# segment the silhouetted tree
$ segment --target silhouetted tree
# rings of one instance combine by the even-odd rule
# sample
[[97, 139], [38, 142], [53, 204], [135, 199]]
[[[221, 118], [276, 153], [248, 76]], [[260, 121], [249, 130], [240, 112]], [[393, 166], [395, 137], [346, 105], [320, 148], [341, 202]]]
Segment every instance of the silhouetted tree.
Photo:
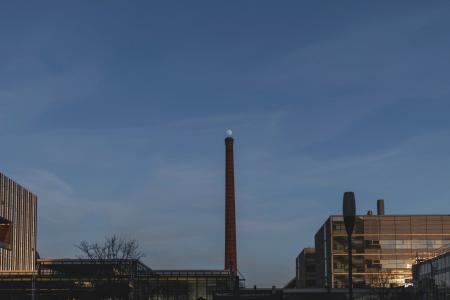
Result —
[[84, 258], [96, 260], [115, 259], [141, 259], [145, 255], [139, 251], [139, 246], [137, 240], [126, 240], [115, 235], [109, 236], [111, 237], [106, 237], [104, 242], [102, 244], [96, 243], [90, 243], [86, 241], [82, 241], [76, 246], [82, 253], [78, 258]]
[[139, 249], [138, 241], [134, 240], [128, 240], [121, 238], [116, 235], [106, 237], [103, 243], [90, 243], [86, 241], [82, 241], [76, 246], [81, 252], [78, 258], [83, 259], [92, 260], [97, 267], [92, 272], [94, 285], [99, 299], [103, 299], [107, 298], [114, 299], [133, 299], [134, 282], [134, 278], [136, 270], [136, 260], [141, 259], [144, 255]]

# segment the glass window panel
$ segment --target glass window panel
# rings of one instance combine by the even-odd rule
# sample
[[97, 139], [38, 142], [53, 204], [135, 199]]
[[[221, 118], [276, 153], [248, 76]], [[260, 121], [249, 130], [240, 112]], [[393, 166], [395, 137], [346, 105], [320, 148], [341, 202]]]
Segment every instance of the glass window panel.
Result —
[[378, 234], [379, 232], [379, 226], [378, 217], [372, 216], [366, 216], [364, 219], [364, 230], [365, 234]]
[[335, 221], [339, 221], [343, 222], [344, 221], [343, 216], [332, 216], [332, 221], [334, 222]]
[[401, 234], [408, 234], [411, 232], [410, 219], [409, 217], [396, 217], [396, 222], [395, 220], [396, 226], [396, 233]]
[[450, 233], [450, 224], [448, 224], [444, 223], [443, 226], [443, 233], [448, 234]]
[[445, 279], [445, 284], [448, 289], [450, 286], [450, 272], [448, 269], [446, 273], [445, 271], [446, 278]]
[[412, 249], [427, 249], [427, 240], [423, 240], [413, 239], [411, 242]]
[[354, 234], [360, 234], [364, 233], [364, 222], [362, 217], [357, 217], [355, 221], [354, 232]]
[[347, 251], [347, 238], [343, 236], [337, 236], [339, 237], [334, 237], [333, 242], [333, 249], [334, 253], [346, 253]]
[[355, 253], [364, 253], [365, 248], [364, 247], [364, 237], [354, 237], [352, 240], [352, 244], [354, 252]]
[[334, 287], [337, 288], [343, 288], [347, 286], [347, 276], [345, 275], [338, 275], [334, 276]]
[[427, 222], [428, 223], [436, 223], [441, 224], [442, 222], [442, 217], [440, 216], [426, 216]]
[[411, 247], [412, 241], [410, 240], [396, 240], [396, 249], [411, 249]]
[[379, 242], [382, 249], [395, 249], [396, 247], [396, 241], [394, 240], [380, 240]]
[[366, 239], [364, 241], [365, 247], [365, 251], [368, 252], [368, 251], [373, 249], [377, 249], [377, 250], [381, 248], [380, 243], [380, 241], [376, 239], [371, 239], [371, 237], [366, 237]]
[[394, 217], [382, 217], [380, 220], [380, 230], [383, 234], [394, 233], [395, 233], [395, 221]]
[[411, 232], [417, 234], [422, 233], [426, 233], [426, 231], [427, 221], [425, 216], [412, 216], [411, 219]]
[[432, 233], [436, 234], [437, 233], [441, 234], [442, 232], [442, 225], [440, 224], [432, 224], [428, 223], [427, 226], [427, 232], [428, 234]]
[[346, 235], [346, 231], [344, 222], [338, 221], [336, 221], [332, 223], [333, 236], [334, 235]]

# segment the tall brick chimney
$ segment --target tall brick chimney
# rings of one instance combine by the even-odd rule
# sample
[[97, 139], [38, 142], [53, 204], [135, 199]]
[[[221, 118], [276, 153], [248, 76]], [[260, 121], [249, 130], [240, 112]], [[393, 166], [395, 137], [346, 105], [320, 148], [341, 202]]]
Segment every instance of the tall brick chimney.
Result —
[[235, 206], [235, 196], [234, 175], [233, 140], [231, 130], [227, 130], [227, 136], [225, 139], [226, 152], [225, 181], [225, 270], [230, 270], [233, 274], [237, 274], [237, 262], [236, 239], [236, 229]]

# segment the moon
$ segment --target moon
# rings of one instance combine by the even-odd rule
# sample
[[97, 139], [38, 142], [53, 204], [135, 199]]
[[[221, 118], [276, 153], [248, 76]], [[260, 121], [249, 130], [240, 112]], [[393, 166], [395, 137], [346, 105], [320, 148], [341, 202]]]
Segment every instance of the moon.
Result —
[[226, 132], [227, 136], [230, 137], [232, 136], [232, 130], [231, 129], [227, 129]]

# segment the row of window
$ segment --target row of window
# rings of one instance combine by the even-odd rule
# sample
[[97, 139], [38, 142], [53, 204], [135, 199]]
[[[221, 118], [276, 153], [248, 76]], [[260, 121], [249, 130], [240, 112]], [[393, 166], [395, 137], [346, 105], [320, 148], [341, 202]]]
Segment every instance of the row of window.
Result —
[[[435, 220], [428, 220], [424, 219], [416, 220], [413, 216], [411, 219], [401, 220], [380, 220], [382, 221], [374, 220], [364, 220], [360, 218], [356, 220], [354, 228], [354, 234], [375, 233], [391, 233], [393, 234], [397, 233], [401, 234], [420, 233], [450, 233], [450, 217], [444, 216], [446, 217], [439, 217]], [[339, 222], [333, 221], [332, 226], [333, 234], [346, 234], [344, 222]]]
[[[403, 275], [397, 274], [383, 273], [385, 274], [371, 275], [372, 274], [364, 275], [353, 275], [353, 287], [359, 287], [364, 288], [369, 286], [378, 288], [385, 287], [394, 287], [405, 286], [411, 284], [412, 280], [411, 275], [407, 274]], [[342, 288], [347, 287], [347, 279], [348, 279], [346, 275], [335, 275], [334, 278], [334, 288]]]
[[[450, 244], [450, 240], [435, 239], [419, 240], [415, 239], [409, 240], [372, 240], [354, 239], [352, 242], [353, 250], [354, 248], [355, 253], [364, 253], [364, 250], [369, 249], [433, 249], [438, 249], [449, 244]], [[335, 237], [333, 241], [333, 250], [338, 251], [347, 251], [347, 240], [342, 237]]]
[[433, 274], [438, 273], [444, 271], [450, 272], [450, 253], [448, 254], [440, 257], [436, 259], [425, 262], [420, 265], [419, 266], [419, 274], [423, 275], [428, 274]]
[[[355, 256], [353, 259], [353, 270], [356, 272], [378, 272], [381, 270], [386, 270], [391, 269], [395, 270], [402, 269], [412, 269], [413, 259], [404, 258], [394, 259], [366, 259], [362, 256]], [[348, 271], [348, 262], [346, 257], [336, 256], [333, 263], [334, 272], [344, 272]]]

